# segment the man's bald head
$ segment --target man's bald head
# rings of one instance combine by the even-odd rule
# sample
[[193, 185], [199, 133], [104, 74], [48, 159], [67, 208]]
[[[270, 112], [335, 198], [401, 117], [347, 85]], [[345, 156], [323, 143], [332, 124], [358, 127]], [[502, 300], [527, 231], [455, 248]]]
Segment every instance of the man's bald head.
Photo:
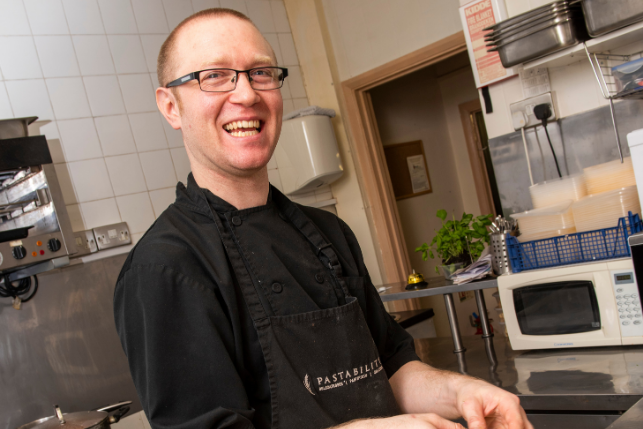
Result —
[[160, 50], [157, 62], [157, 73], [160, 86], [164, 87], [170, 82], [179, 77], [175, 75], [175, 66], [174, 62], [176, 42], [183, 28], [193, 21], [204, 19], [224, 17], [233, 17], [249, 23], [254, 26], [254, 23], [245, 15], [235, 10], [223, 8], [211, 8], [199, 12], [192, 15], [181, 22], [170, 34], [163, 44]]

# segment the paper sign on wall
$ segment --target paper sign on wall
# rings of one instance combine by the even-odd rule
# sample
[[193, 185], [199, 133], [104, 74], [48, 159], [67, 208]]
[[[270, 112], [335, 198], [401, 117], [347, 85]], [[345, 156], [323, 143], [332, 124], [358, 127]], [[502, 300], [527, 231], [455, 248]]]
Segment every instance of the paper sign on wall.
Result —
[[479, 88], [515, 75], [513, 69], [506, 69], [502, 66], [498, 52], [487, 52], [483, 29], [500, 21], [507, 18], [503, 0], [476, 0], [459, 8], [465, 35], [468, 51], [474, 74], [476, 85]]
[[415, 155], [407, 157], [407, 162], [409, 170], [411, 181], [413, 193], [418, 193], [431, 190], [426, 169], [423, 155]]

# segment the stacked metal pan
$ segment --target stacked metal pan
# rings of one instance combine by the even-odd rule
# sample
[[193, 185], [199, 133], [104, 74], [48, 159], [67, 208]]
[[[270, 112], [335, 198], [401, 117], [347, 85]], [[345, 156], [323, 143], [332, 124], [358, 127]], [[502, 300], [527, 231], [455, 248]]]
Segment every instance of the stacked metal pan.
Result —
[[557, 1], [503, 21], [484, 29], [486, 46], [489, 52], [498, 51], [503, 66], [507, 68], [565, 49], [589, 39], [585, 25], [581, 5], [576, 1], [563, 0], [565, 1]]
[[617, 1], [611, 0], [582, 0], [582, 6], [588, 31], [592, 37], [597, 37], [637, 22], [643, 21], [643, 1], [639, 0], [621, 0]]

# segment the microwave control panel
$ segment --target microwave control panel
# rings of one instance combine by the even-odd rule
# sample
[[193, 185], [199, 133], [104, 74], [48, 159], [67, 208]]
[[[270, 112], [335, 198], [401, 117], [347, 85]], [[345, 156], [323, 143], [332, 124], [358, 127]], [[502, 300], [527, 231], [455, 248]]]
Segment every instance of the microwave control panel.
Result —
[[633, 270], [612, 270], [610, 273], [615, 295], [617, 306], [618, 318], [622, 337], [643, 336], [643, 314], [639, 292], [635, 276]]

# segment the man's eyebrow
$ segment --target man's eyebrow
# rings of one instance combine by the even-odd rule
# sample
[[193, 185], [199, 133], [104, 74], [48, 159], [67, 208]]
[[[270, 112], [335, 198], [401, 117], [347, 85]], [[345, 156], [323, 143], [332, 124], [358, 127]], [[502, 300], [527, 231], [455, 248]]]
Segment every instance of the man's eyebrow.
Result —
[[[231, 60], [229, 56], [220, 56], [202, 63], [199, 67], [203, 70], [210, 68], [229, 68], [222, 65], [224, 64], [229, 64]], [[254, 58], [251, 63], [252, 67], [264, 65], [268, 65], [273, 66], [277, 64], [272, 57], [265, 55], [261, 55], [257, 54]]]

